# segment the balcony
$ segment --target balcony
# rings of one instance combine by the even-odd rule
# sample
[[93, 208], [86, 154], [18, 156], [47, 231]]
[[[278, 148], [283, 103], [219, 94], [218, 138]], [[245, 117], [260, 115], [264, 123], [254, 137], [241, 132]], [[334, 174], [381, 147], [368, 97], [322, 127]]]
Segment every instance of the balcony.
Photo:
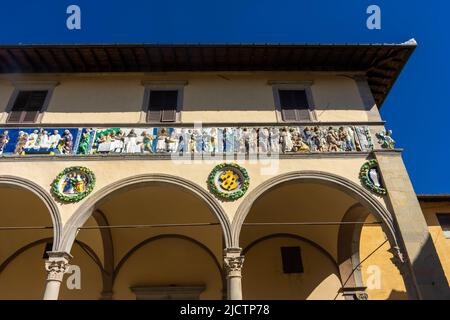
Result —
[[149, 157], [162, 158], [177, 155], [197, 156], [202, 157], [229, 154], [262, 156], [328, 153], [367, 153], [374, 149], [373, 138], [380, 126], [356, 125], [321, 125], [311, 124], [302, 126], [293, 125], [287, 126], [275, 126], [271, 125], [226, 127], [222, 126], [208, 126], [204, 127], [196, 126], [152, 127], [132, 126], [100, 127], [62, 127], [58, 126], [36, 127], [11, 127], [0, 129], [0, 153], [3, 158], [10, 157], [33, 157], [37, 156], [68, 157], [116, 157], [145, 155]]

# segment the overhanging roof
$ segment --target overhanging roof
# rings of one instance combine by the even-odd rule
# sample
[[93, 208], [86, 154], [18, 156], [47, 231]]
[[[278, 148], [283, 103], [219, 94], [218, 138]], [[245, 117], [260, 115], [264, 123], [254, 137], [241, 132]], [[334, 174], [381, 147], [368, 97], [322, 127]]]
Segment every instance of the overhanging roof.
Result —
[[135, 44], [31, 45], [0, 45], [0, 73], [59, 73], [134, 72], [188, 71], [354, 71], [364, 71], [377, 104], [381, 106], [400, 73], [416, 46], [416, 42], [412, 40], [402, 44], [244, 44]]
[[450, 194], [421, 194], [417, 195], [417, 197], [420, 202], [450, 202]]

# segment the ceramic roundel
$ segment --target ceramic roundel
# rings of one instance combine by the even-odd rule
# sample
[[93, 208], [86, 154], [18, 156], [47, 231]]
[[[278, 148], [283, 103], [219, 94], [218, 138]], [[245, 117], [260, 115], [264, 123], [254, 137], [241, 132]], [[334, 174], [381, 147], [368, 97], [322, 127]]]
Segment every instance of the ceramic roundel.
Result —
[[66, 168], [56, 177], [52, 184], [52, 192], [60, 201], [65, 202], [77, 202], [81, 200], [91, 193], [95, 185], [95, 176], [93, 172], [89, 169], [85, 167], [77, 166]]
[[378, 169], [378, 163], [376, 159], [371, 159], [364, 163], [360, 170], [360, 174], [359, 175], [360, 179], [364, 186], [373, 192], [379, 195], [387, 195], [387, 190], [383, 187]]
[[234, 163], [223, 163], [214, 167], [214, 168], [209, 175], [208, 180], [208, 185], [210, 190], [219, 198], [223, 200], [233, 201], [238, 199], [244, 195], [247, 190], [249, 186], [249, 177], [247, 171], [242, 167]]

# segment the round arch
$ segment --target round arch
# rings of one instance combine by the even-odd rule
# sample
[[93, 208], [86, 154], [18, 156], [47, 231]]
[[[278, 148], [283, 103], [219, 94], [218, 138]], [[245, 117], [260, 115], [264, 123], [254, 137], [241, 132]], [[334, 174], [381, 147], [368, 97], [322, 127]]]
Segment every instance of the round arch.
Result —
[[393, 216], [383, 205], [366, 190], [350, 180], [334, 174], [318, 171], [297, 171], [283, 174], [276, 176], [258, 185], [255, 189], [251, 191], [238, 208], [232, 223], [232, 243], [234, 247], [239, 247], [239, 238], [243, 224], [255, 201], [261, 197], [265, 193], [275, 187], [284, 183], [294, 181], [303, 183], [308, 182], [323, 184], [336, 188], [348, 194], [357, 200], [382, 222], [383, 230], [387, 236], [392, 247], [400, 248], [397, 234], [397, 230]]
[[19, 188], [24, 189], [33, 193], [44, 203], [47, 208], [52, 220], [53, 228], [53, 246], [52, 250], [55, 251], [59, 248], [61, 240], [62, 232], [62, 225], [60, 213], [58, 208], [55, 202], [49, 193], [37, 184], [27, 179], [19, 177], [13, 176], [0, 176], [0, 186], [4, 185], [7, 186], [13, 186]]
[[113, 284], [117, 277], [123, 266], [129, 259], [134, 254], [140, 249], [148, 244], [159, 240], [168, 239], [177, 239], [187, 241], [197, 246], [209, 256], [212, 260], [221, 276], [222, 282], [222, 290], [226, 289], [225, 276], [222, 267], [216, 256], [214, 254], [207, 246], [200, 242], [190, 237], [178, 234], [164, 234], [152, 237], [151, 237], [141, 242], [136, 245], [126, 253], [124, 257], [120, 260], [114, 270], [113, 275]]
[[[321, 246], [315, 242], [307, 238], [303, 237], [299, 235], [288, 233], [274, 233], [276, 234], [271, 234], [257, 239], [252, 242], [244, 248], [243, 247], [242, 254], [245, 256], [247, 252], [260, 243], [274, 238], [285, 238], [298, 240], [305, 243], [309, 244], [320, 252], [332, 263], [335, 268], [336, 273], [339, 275], [339, 279], [342, 285], [343, 280], [340, 275], [338, 264], [331, 254], [325, 249]], [[245, 264], [244, 267], [245, 269]]]
[[66, 252], [70, 252], [72, 246], [76, 237], [78, 228], [84, 225], [84, 224], [92, 214], [96, 206], [100, 203], [104, 201], [115, 192], [121, 190], [128, 190], [138, 188], [150, 184], [169, 184], [177, 186], [184, 189], [206, 203], [208, 207], [218, 219], [220, 223], [224, 240], [224, 245], [227, 247], [231, 246], [232, 240], [231, 225], [228, 217], [222, 207], [214, 197], [204, 189], [195, 183], [186, 179], [166, 174], [145, 174], [126, 178], [115, 182], [101, 189], [88, 198], [76, 211], [70, 218], [65, 225], [59, 248], [59, 251]]

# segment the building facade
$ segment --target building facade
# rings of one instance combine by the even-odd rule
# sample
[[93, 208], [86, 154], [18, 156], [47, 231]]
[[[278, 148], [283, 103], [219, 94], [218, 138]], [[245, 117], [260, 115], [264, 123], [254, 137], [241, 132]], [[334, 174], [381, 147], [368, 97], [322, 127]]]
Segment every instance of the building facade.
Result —
[[46, 45], [0, 46], [0, 200], [0, 299], [208, 299], [450, 299], [447, 278], [450, 274], [448, 227], [450, 203], [446, 197], [424, 196], [417, 198], [398, 149], [378, 110], [416, 46], [415, 41], [391, 45]]

